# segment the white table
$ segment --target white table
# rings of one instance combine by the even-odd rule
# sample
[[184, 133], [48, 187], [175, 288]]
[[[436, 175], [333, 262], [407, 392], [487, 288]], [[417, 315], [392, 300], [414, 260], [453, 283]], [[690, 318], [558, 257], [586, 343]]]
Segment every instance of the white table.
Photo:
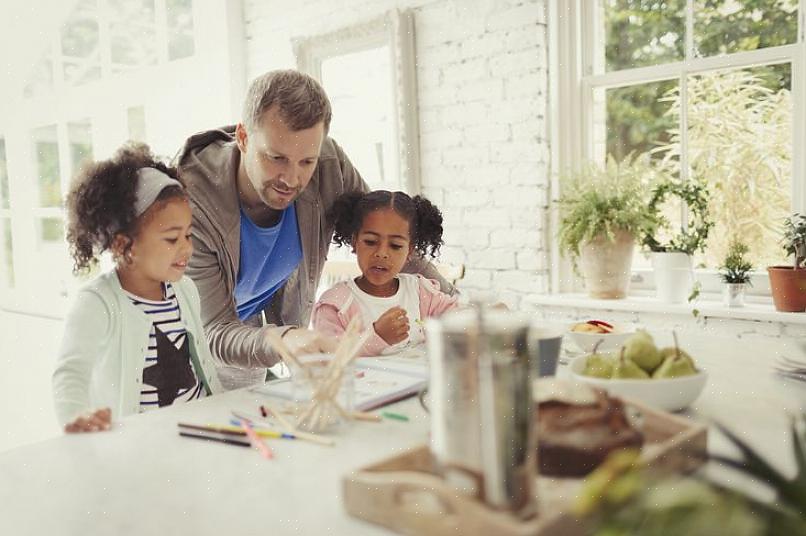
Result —
[[[162, 534], [350, 534], [386, 534], [383, 529], [348, 516], [344, 511], [341, 496], [341, 477], [357, 468], [428, 441], [428, 418], [414, 398], [393, 406], [393, 410], [410, 416], [411, 422], [354, 423], [348, 433], [338, 436], [336, 447], [325, 447], [300, 441], [274, 440], [271, 444], [277, 459], [265, 461], [252, 449], [178, 437], [176, 422], [227, 423], [232, 409], [256, 412], [258, 405], [268, 400], [247, 391], [236, 391], [193, 403], [121, 420], [110, 433], [65, 436], [0, 454], [0, 534], [70, 534], [93, 535]], [[710, 374], [710, 382], [700, 399], [686, 412], [696, 418], [715, 418], [735, 429], [787, 471], [793, 471], [789, 442], [784, 438], [787, 422], [785, 411], [803, 411], [806, 406], [806, 384], [778, 379], [769, 369], [775, 354], [802, 351], [783, 340], [778, 343], [756, 343], [705, 336], [686, 336], [682, 344]], [[725, 444], [713, 433], [710, 450], [722, 450]]]
[[181, 406], [121, 420], [111, 432], [66, 436], [14, 450], [0, 455], [0, 534], [68, 534], [87, 535], [166, 534], [198, 535], [207, 534], [383, 534], [383, 529], [348, 516], [342, 507], [341, 478], [352, 470], [428, 441], [428, 418], [414, 398], [392, 406], [394, 411], [411, 417], [409, 422], [386, 420], [380, 423], [357, 422], [350, 425], [349, 433], [336, 436], [336, 447], [322, 446], [298, 440], [270, 440], [276, 459], [265, 460], [253, 449], [181, 437], [177, 433], [177, 422], [228, 424], [231, 409], [257, 413], [259, 405], [271, 400], [242, 389]]

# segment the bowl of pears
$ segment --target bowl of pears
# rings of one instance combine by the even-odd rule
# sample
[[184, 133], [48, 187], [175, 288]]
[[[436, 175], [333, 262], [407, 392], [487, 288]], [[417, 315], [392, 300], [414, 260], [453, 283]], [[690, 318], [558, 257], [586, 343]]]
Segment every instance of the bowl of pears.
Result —
[[570, 363], [570, 371], [575, 380], [592, 384], [602, 388], [614, 395], [635, 399], [650, 406], [669, 411], [680, 411], [689, 405], [700, 395], [707, 381], [707, 373], [698, 367], [692, 357], [679, 346], [676, 334], [674, 334], [674, 346], [659, 349], [650, 334], [643, 330], [638, 330], [627, 339], [619, 350], [612, 352], [604, 352], [595, 347], [590, 354], [578, 357]]

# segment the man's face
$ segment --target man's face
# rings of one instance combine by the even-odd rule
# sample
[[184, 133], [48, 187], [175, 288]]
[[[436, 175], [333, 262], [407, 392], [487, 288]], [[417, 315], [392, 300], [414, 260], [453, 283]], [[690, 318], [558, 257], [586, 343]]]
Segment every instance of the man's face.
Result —
[[247, 204], [256, 205], [259, 201], [273, 210], [282, 210], [288, 207], [309, 183], [318, 160], [324, 135], [324, 124], [321, 122], [308, 129], [292, 131], [281, 117], [275, 105], [265, 111], [260, 124], [248, 133], [243, 125], [238, 125], [236, 135], [248, 181], [248, 191], [241, 192]]

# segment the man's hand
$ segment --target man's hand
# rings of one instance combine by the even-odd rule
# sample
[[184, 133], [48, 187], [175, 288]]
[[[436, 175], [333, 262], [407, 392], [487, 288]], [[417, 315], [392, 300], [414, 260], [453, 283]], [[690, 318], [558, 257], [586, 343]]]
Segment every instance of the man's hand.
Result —
[[108, 408], [103, 408], [87, 415], [79, 416], [73, 421], [65, 425], [64, 432], [71, 433], [91, 432], [108, 430], [111, 425], [111, 410]]
[[409, 334], [409, 320], [405, 310], [400, 307], [394, 307], [383, 313], [373, 325], [375, 331], [388, 345], [393, 345], [406, 339]]
[[282, 340], [292, 354], [296, 356], [315, 353], [331, 353], [335, 351], [338, 341], [334, 338], [319, 333], [315, 331], [301, 328], [295, 329], [290, 330], [282, 336]]

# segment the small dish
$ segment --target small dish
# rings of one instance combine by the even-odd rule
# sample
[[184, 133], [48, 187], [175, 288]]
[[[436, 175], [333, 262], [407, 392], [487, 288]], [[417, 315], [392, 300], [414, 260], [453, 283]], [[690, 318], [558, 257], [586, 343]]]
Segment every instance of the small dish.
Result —
[[580, 350], [587, 353], [592, 353], [597, 344], [601, 341], [597, 349], [598, 352], [607, 352], [619, 350], [630, 336], [636, 331], [636, 325], [627, 323], [612, 323], [613, 331], [609, 333], [596, 333], [572, 331], [570, 327], [567, 333], [569, 337]]

